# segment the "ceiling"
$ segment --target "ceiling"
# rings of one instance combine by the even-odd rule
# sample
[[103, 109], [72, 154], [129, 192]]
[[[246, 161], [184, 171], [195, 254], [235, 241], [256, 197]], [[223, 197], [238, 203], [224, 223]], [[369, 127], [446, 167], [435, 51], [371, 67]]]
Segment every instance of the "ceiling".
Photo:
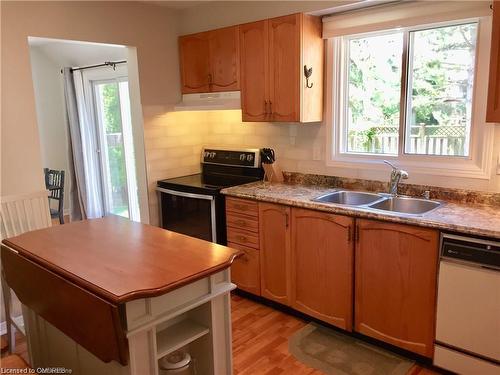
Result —
[[52, 60], [63, 67], [74, 67], [100, 64], [106, 61], [113, 61], [126, 60], [127, 56], [127, 51], [126, 46], [75, 41], [44, 38], [29, 37], [28, 40], [30, 47], [42, 52]]
[[205, 0], [197, 1], [193, 0], [175, 1], [164, 1], [158, 0], [154, 1], [150, 0], [143, 0], [144, 2], [152, 4], [166, 7], [177, 10], [181, 10], [199, 5], [213, 0]]

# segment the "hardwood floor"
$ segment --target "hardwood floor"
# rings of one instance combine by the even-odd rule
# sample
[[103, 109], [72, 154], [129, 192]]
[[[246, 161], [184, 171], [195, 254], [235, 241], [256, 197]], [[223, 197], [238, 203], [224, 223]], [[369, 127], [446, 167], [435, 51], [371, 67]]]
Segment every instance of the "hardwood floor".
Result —
[[[288, 338], [295, 332], [306, 325], [305, 321], [237, 295], [232, 295], [233, 360], [234, 375], [264, 375], [291, 374], [295, 375], [310, 374], [318, 375], [324, 372], [310, 368], [299, 362], [288, 352]], [[439, 375], [439, 372], [416, 365], [409, 371], [408, 375]]]
[[[319, 375], [323, 372], [308, 367], [296, 360], [288, 351], [288, 337], [308, 323], [303, 320], [237, 295], [232, 295], [231, 301], [232, 305], [233, 356], [234, 375], [270, 375], [287, 374], [299, 375], [310, 374]], [[24, 337], [17, 335], [15, 353], [20, 355], [24, 360], [28, 361], [27, 345]], [[439, 372], [416, 365], [410, 371], [407, 375], [439, 375]]]
[[17, 366], [21, 366], [22, 362], [29, 363], [28, 350], [26, 338], [20, 333], [16, 331], [16, 346], [13, 354], [17, 355], [22, 359], [21, 361], [17, 358], [10, 356], [7, 349], [7, 340], [6, 335], [1, 336], [1, 368], [25, 368], [23, 367], [15, 367]]

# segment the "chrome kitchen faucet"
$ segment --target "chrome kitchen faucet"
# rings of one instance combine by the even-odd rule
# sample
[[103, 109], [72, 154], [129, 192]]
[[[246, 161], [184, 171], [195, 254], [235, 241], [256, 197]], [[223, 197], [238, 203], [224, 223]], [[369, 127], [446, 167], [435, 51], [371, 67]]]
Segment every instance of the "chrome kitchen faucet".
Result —
[[392, 167], [392, 170], [390, 178], [390, 188], [389, 193], [393, 196], [397, 196], [398, 194], [398, 186], [400, 182], [401, 179], [408, 179], [409, 175], [407, 171], [398, 168], [393, 164], [387, 160], [383, 160], [383, 162]]

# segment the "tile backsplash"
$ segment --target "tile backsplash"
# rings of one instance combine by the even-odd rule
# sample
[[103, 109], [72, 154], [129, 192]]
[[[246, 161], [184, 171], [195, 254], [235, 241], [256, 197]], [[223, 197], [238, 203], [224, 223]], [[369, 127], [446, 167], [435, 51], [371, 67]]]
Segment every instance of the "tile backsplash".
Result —
[[[156, 223], [157, 217], [156, 194], [154, 190], [157, 180], [167, 178], [196, 173], [200, 171], [200, 154], [202, 146], [269, 147], [274, 148], [280, 165], [284, 171], [320, 175], [345, 177], [350, 179], [369, 180], [387, 182], [390, 170], [383, 174], [379, 171], [364, 170], [353, 168], [335, 168], [326, 166], [325, 160], [326, 152], [326, 127], [320, 123], [299, 124], [293, 123], [242, 123], [240, 110], [226, 110], [228, 111], [170, 112], [149, 114], [148, 126], [145, 130], [146, 155], [150, 196], [151, 223]], [[440, 176], [432, 176], [432, 184], [436, 186], [494, 192], [500, 190], [500, 176], [493, 175], [491, 180], [471, 179], [467, 180]], [[410, 174], [409, 183], [416, 185], [425, 185], [429, 183], [429, 177]], [[499, 153], [500, 143], [500, 127], [497, 126], [495, 134], [495, 152]]]

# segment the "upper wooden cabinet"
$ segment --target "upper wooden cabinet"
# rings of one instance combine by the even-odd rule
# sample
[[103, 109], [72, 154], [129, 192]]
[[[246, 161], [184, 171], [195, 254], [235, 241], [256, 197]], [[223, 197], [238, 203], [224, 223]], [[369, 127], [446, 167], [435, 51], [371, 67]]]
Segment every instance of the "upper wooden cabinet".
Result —
[[348, 331], [352, 331], [353, 297], [354, 219], [350, 217], [335, 215], [317, 211], [292, 208], [291, 272], [291, 307]]
[[236, 26], [215, 30], [210, 33], [209, 44], [209, 58], [211, 74], [211, 91], [234, 91], [240, 89], [240, 67], [239, 62], [240, 58], [239, 39], [239, 26]]
[[490, 56], [489, 88], [488, 93], [486, 121], [500, 123], [500, 1], [495, 1], [493, 4], [493, 21], [492, 36]]
[[182, 94], [189, 93], [209, 92], [209, 78], [210, 73], [209, 56], [208, 33], [199, 33], [194, 35], [182, 36], [179, 38], [180, 54], [180, 62], [182, 85]]
[[355, 255], [355, 331], [427, 357], [432, 357], [435, 320], [439, 232], [435, 230], [403, 225], [367, 220], [357, 220], [357, 237]]
[[268, 54], [268, 22], [265, 20], [257, 22], [246, 24], [240, 26], [240, 43], [241, 51], [240, 55], [241, 81], [241, 93], [242, 113], [243, 121], [268, 121], [268, 113], [269, 83]]
[[182, 87], [182, 94], [239, 90], [239, 26], [234, 26], [206, 32], [183, 36], [179, 38], [180, 58]]
[[300, 78], [300, 32], [301, 14], [276, 18], [269, 20], [269, 115], [271, 121], [300, 121], [300, 98], [299, 94]]
[[[296, 14], [247, 24], [240, 25], [240, 35], [241, 57], [240, 61], [241, 73], [242, 117], [244, 121], [318, 122], [322, 120], [323, 104], [323, 63], [324, 45], [321, 35], [321, 22], [319, 18], [302, 14]], [[306, 82], [304, 66], [308, 69], [312, 68], [312, 74]]]
[[289, 306], [290, 299], [290, 207], [275, 204], [263, 203], [259, 203], [259, 223], [260, 245], [261, 290], [261, 296]]

